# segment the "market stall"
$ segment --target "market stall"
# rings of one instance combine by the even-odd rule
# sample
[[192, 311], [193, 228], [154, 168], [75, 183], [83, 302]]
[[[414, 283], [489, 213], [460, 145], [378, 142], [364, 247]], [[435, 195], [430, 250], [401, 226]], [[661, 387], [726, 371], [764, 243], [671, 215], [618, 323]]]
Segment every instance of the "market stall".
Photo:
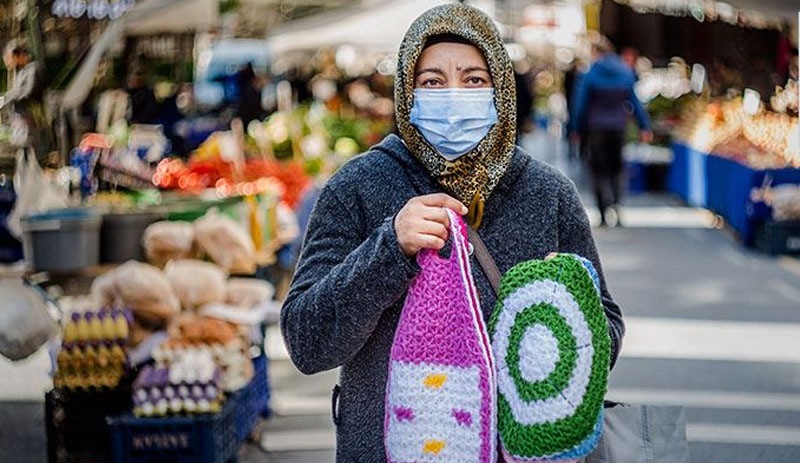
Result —
[[[797, 236], [800, 231], [796, 222], [800, 217], [796, 211], [800, 198], [794, 196], [793, 188], [800, 188], [800, 127], [798, 123], [796, 98], [785, 107], [786, 114], [760, 109], [747, 112], [742, 98], [726, 101], [707, 101], [700, 98], [686, 107], [676, 131], [673, 146], [674, 160], [670, 169], [668, 181], [669, 190], [694, 206], [705, 207], [721, 216], [740, 237], [744, 244], [756, 247], [770, 253], [800, 253]], [[779, 228], [782, 235], [768, 238], [763, 235], [767, 229], [774, 234]]]

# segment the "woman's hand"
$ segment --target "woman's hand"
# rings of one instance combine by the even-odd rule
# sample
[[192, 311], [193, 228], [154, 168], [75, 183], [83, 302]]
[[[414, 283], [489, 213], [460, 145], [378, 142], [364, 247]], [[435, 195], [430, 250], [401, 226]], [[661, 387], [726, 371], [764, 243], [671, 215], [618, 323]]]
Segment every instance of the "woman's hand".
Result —
[[451, 209], [462, 215], [466, 214], [468, 210], [461, 202], [443, 193], [439, 193], [411, 198], [395, 217], [394, 226], [398, 241], [402, 250], [406, 256], [413, 257], [422, 249], [433, 249], [438, 250], [443, 248], [448, 237], [448, 231], [450, 226], [449, 217], [445, 208]]

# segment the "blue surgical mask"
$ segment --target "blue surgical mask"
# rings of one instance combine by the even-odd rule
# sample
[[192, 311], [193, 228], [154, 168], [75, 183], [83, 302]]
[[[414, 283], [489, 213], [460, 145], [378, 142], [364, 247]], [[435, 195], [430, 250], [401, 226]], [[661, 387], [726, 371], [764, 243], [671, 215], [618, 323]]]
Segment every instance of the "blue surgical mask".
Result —
[[476, 147], [498, 120], [494, 99], [494, 88], [479, 88], [475, 89], [414, 89], [414, 100], [410, 113], [410, 121], [427, 141], [448, 161], [454, 161]]

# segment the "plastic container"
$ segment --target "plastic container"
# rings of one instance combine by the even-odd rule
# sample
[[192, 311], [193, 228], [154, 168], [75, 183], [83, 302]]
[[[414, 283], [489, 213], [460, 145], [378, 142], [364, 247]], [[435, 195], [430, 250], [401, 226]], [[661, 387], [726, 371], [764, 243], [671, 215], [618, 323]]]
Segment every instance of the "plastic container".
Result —
[[263, 354], [253, 359], [254, 371], [254, 376], [250, 383], [237, 394], [236, 425], [236, 432], [238, 441], [243, 442], [249, 438], [260, 418], [268, 418], [271, 412], [269, 404], [271, 393], [268, 380], [267, 357]]
[[76, 392], [66, 392], [54, 389], [45, 394], [45, 423], [47, 435], [47, 463], [111, 463], [112, 459], [110, 432], [106, 420], [106, 415], [115, 415], [126, 412], [131, 407], [131, 391], [129, 386], [106, 390], [96, 390]]
[[109, 418], [108, 422], [111, 432], [113, 463], [231, 463], [236, 461], [239, 442], [236, 438], [236, 410], [237, 396], [230, 396], [219, 414], [156, 418], [137, 418], [131, 415]]
[[121, 263], [132, 259], [141, 261], [145, 260], [144, 251], [141, 244], [141, 239], [147, 226], [163, 218], [165, 214], [153, 211], [139, 211], [124, 213], [113, 213], [104, 215], [100, 235], [100, 263]]
[[768, 222], [758, 229], [756, 236], [755, 245], [758, 250], [771, 255], [787, 254], [794, 255], [800, 255], [800, 220], [795, 220], [791, 221], [778, 221]]
[[99, 264], [101, 216], [93, 211], [82, 209], [64, 209], [22, 218], [24, 254], [33, 267], [37, 271], [70, 272]]

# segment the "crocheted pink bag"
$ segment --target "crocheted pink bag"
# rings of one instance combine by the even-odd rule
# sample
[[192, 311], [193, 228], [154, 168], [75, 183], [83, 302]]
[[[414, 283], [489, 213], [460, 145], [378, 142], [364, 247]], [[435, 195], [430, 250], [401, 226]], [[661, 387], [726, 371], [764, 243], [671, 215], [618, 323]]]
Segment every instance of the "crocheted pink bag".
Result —
[[496, 461], [497, 417], [495, 369], [487, 330], [483, 320], [469, 262], [466, 225], [460, 216], [449, 210], [451, 255], [445, 259], [435, 250], [422, 250], [417, 258], [421, 271], [411, 284], [396, 332], [391, 352], [385, 407], [385, 445], [388, 463], [466, 462], [491, 463]]

